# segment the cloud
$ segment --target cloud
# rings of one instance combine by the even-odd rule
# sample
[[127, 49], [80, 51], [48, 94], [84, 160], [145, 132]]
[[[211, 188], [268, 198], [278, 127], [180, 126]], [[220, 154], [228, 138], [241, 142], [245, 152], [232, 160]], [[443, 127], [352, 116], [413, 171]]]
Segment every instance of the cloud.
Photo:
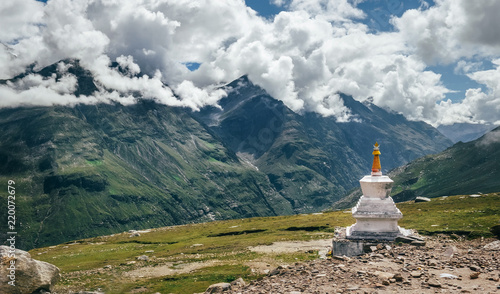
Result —
[[461, 74], [466, 74], [475, 71], [479, 70], [482, 67], [483, 63], [481, 62], [475, 62], [463, 60], [459, 60], [461, 61], [458, 61], [454, 69], [454, 73], [458, 75]]
[[493, 144], [499, 144], [500, 142], [500, 129], [496, 129], [494, 130], [489, 132], [482, 137], [478, 142], [479, 145], [485, 146]]
[[285, 2], [284, 0], [270, 0], [270, 3], [274, 5], [279, 7], [284, 6]]
[[468, 106], [474, 114], [474, 119], [489, 122], [499, 122], [500, 104], [500, 59], [496, 59], [492, 61], [496, 68], [489, 70], [478, 71], [467, 74], [471, 79], [481, 84], [484, 84], [487, 88], [487, 92], [485, 93], [480, 89], [469, 89], [466, 94], [466, 99], [461, 103]]
[[19, 40], [39, 33], [40, 29], [39, 25], [43, 17], [43, 3], [29, 0], [20, 0], [16, 1], [0, 1], [0, 27], [2, 28], [0, 31], [0, 42], [16, 42]]
[[[107, 102], [134, 103], [140, 97], [173, 106], [189, 107], [196, 110], [206, 105], [214, 105], [227, 94], [217, 87], [244, 75], [296, 112], [312, 111], [336, 117], [340, 121], [353, 120], [338, 93], [345, 93], [360, 101], [372, 98], [375, 104], [401, 113], [410, 119], [423, 120], [436, 125], [457, 122], [498, 121], [499, 70], [481, 71], [481, 58], [498, 59], [500, 20], [496, 17], [500, 5], [498, 1], [486, 0], [480, 2], [440, 0], [428, 8], [423, 1], [420, 8], [406, 11], [400, 18], [393, 17], [394, 32], [374, 32], [361, 21], [368, 16], [355, 6], [361, 1], [335, 0], [311, 0], [271, 1], [287, 9], [271, 19], [261, 18], [241, 0], [100, 0], [86, 1], [52, 0], [45, 4], [35, 1], [22, 0], [12, 4], [0, 4], [0, 13], [10, 12], [0, 23], [11, 29], [0, 31], [0, 79], [8, 79], [24, 71], [26, 66], [34, 63], [36, 69], [69, 58], [80, 60], [80, 65], [94, 74], [99, 90], [88, 97], [74, 97], [70, 90], [77, 86], [75, 78], [66, 72], [61, 79], [31, 75], [16, 83], [0, 86], [5, 95], [10, 95], [0, 106], [34, 104], [41, 105]], [[440, 75], [430, 70], [428, 65], [453, 62], [456, 72], [486, 86], [487, 90], [469, 89], [461, 102], [443, 100], [450, 91], [442, 84]], [[198, 69], [191, 71], [186, 68], [187, 63], [201, 64]], [[30, 101], [29, 94], [36, 90], [40, 94]], [[109, 67], [113, 61], [118, 63], [119, 69]]]
[[495, 56], [500, 48], [500, 33], [497, 29], [500, 25], [500, 2], [493, 0], [472, 1], [462, 0], [437, 0], [435, 5], [425, 10], [412, 9], [407, 11], [399, 18], [393, 18], [392, 22], [411, 47], [415, 49], [416, 54], [428, 64], [441, 63], [451, 63], [463, 57], [469, 58], [476, 55]]
[[349, 1], [345, 0], [292, 0], [290, 4], [290, 9], [294, 11], [305, 11], [314, 17], [318, 17], [329, 21], [346, 22], [350, 22], [354, 19], [360, 19], [365, 17], [364, 12], [352, 5]]
[[[68, 91], [62, 93], [63, 89], [75, 89], [76, 79], [67, 75], [60, 79], [50, 78], [46, 79], [38, 75], [30, 75], [17, 82], [2, 86], [2, 92], [9, 96], [0, 106], [33, 105], [43, 105], [108, 102], [115, 101], [126, 104], [134, 103], [138, 92], [145, 99], [151, 99], [164, 104], [198, 109], [205, 105], [214, 103], [224, 95], [222, 90], [215, 91], [209, 87], [202, 89], [188, 83], [181, 78], [187, 70], [182, 64], [171, 57], [171, 51], [188, 52], [190, 48], [176, 48], [175, 31], [179, 25], [178, 21], [169, 19], [162, 11], [156, 11], [159, 2], [170, 13], [174, 13], [169, 2], [129, 1], [124, 3], [111, 1], [86, 1], [52, 0], [45, 5], [37, 4], [41, 16], [36, 30], [32, 30], [23, 35], [24, 31], [5, 36], [4, 43], [0, 48], [0, 78], [10, 78], [24, 71], [26, 66], [35, 63], [35, 70], [64, 59], [77, 59], [84, 68], [92, 72], [100, 89], [90, 97], [76, 97]], [[28, 28], [31, 23], [27, 18], [21, 18], [19, 26]], [[110, 68], [112, 58], [116, 60], [122, 71]], [[201, 14], [203, 9], [192, 3], [188, 6]], [[168, 83], [179, 90], [178, 96], [164, 83]], [[16, 8], [17, 18], [22, 17], [25, 13]], [[141, 67], [146, 74], [138, 77]], [[66, 87], [71, 80], [72, 88]], [[208, 29], [199, 27], [201, 31]], [[34, 93], [33, 98], [28, 98]]]

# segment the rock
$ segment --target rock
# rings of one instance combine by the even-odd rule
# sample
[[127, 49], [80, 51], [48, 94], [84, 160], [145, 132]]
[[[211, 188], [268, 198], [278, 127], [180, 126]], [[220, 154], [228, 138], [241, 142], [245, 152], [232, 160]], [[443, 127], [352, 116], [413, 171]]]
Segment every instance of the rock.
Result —
[[398, 273], [394, 274], [393, 278], [398, 282], [402, 282], [403, 281], [403, 277], [401, 273]]
[[[43, 291], [50, 292], [60, 278], [59, 268], [49, 263], [32, 259], [30, 254], [25, 251], [17, 249], [12, 250], [6, 246], [0, 246], [0, 293], [31, 293], [37, 290], [39, 293]], [[12, 281], [10, 277], [11, 273], [16, 275], [13, 278], [15, 287], [7, 283]], [[15, 268], [11, 270], [10, 267]]]
[[440, 273], [440, 278], [455, 279], [459, 278], [458, 277], [454, 275], [446, 273], [442, 273], [441, 275]]
[[384, 258], [384, 255], [380, 254], [371, 254], [370, 257], [376, 258], [380, 258], [380, 259]]
[[432, 287], [440, 288], [441, 287], [441, 283], [435, 279], [433, 278], [432, 278], [428, 280], [427, 284]]
[[414, 241], [423, 241], [423, 239], [413, 236], [397, 236], [394, 242], [397, 243], [404, 243], [409, 244]]
[[245, 287], [246, 285], [246, 283], [241, 277], [237, 279], [230, 283], [232, 287]]
[[497, 275], [493, 275], [491, 273], [488, 279], [489, 280], [493, 281], [498, 282], [500, 279]]
[[142, 261], [148, 261], [149, 259], [149, 257], [145, 255], [140, 255], [142, 256], [139, 256], [135, 259]]
[[280, 274], [280, 272], [281, 268], [279, 267], [275, 269], [274, 269], [267, 274], [270, 276], [272, 276]]
[[470, 279], [477, 279], [479, 277], [480, 273], [481, 272], [474, 272], [470, 274]]
[[231, 284], [229, 283], [218, 283], [216, 284], [210, 285], [204, 293], [207, 294], [218, 293], [222, 293], [227, 291], [230, 290], [231, 286]]
[[422, 275], [422, 273], [417, 271], [413, 271], [409, 274], [414, 278], [420, 278]]
[[422, 247], [426, 245], [426, 242], [422, 241], [415, 240], [411, 242], [410, 245], [419, 246], [417, 247]]
[[349, 259], [349, 257], [344, 256], [340, 256], [334, 255], [333, 254], [332, 259], [342, 261], [348, 261]]
[[395, 275], [391, 273], [378, 271], [376, 271], [372, 274], [377, 276], [384, 280], [388, 280], [393, 278]]
[[431, 200], [430, 198], [418, 196], [418, 197], [415, 198], [415, 203], [422, 202], [430, 202]]
[[481, 270], [481, 268], [477, 266], [473, 265], [472, 265], [468, 267], [470, 268], [469, 269], [475, 272], [480, 272]]
[[451, 258], [457, 253], [458, 253], [458, 249], [454, 246], [450, 246], [446, 248], [443, 254], [444, 257]]
[[130, 238], [135, 237], [141, 236], [140, 235], [140, 233], [139, 232], [135, 232], [129, 235]]
[[483, 247], [484, 250], [493, 251], [500, 251], [500, 240], [496, 240], [498, 241], [494, 241], [488, 244]]
[[391, 285], [389, 284], [391, 283], [387, 280], [385, 280], [381, 283], [385, 286]]

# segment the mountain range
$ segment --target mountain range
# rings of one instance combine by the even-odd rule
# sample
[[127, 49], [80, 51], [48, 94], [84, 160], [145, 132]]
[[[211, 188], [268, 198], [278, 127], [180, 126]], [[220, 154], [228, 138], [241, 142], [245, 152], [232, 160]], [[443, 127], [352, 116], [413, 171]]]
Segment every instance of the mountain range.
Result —
[[[369, 102], [361, 103], [346, 95], [339, 95], [355, 119], [348, 122], [339, 122], [333, 117], [327, 117], [314, 113], [295, 113], [244, 76], [222, 87], [229, 94], [219, 102], [220, 107], [208, 106], [195, 113], [190, 109], [167, 106], [139, 97], [134, 105], [109, 104], [39, 107], [0, 108], [0, 188], [5, 190], [8, 179], [16, 182], [16, 215], [19, 234], [17, 247], [26, 249], [59, 243], [71, 240], [129, 230], [223, 219], [316, 212], [328, 208], [358, 184], [359, 178], [370, 171], [373, 144], [378, 141], [384, 154], [383, 169], [387, 171], [427, 154], [436, 153], [451, 145], [451, 141], [427, 123], [406, 120], [402, 115], [381, 108]], [[97, 89], [94, 77], [75, 60], [66, 60], [68, 71], [78, 79], [75, 95], [88, 95]], [[55, 64], [36, 72], [31, 67], [24, 75], [35, 74], [47, 77], [58, 73]], [[3, 200], [0, 209], [6, 212], [6, 204]]]
[[454, 143], [460, 142], [467, 142], [475, 140], [479, 138], [486, 133], [494, 129], [496, 125], [490, 124], [481, 124], [459, 123], [455, 123], [451, 125], [441, 125], [436, 128]]

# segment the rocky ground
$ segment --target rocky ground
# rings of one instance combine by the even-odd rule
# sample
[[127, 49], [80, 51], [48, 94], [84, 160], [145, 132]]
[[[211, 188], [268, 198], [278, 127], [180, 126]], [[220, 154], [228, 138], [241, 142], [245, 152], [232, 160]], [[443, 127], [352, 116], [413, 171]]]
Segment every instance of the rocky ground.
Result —
[[208, 289], [206, 293], [216, 293], [222, 291], [226, 293], [288, 293], [292, 294], [305, 293], [487, 293], [500, 293], [500, 258], [500, 242], [493, 239], [487, 239], [465, 240], [458, 238], [453, 239], [445, 236], [427, 238], [424, 246], [418, 246], [406, 244], [380, 244], [371, 247], [371, 252], [357, 257], [341, 257], [335, 256], [306, 263], [297, 263], [290, 265], [283, 265], [271, 271], [265, 277], [247, 284], [240, 279], [230, 284], [223, 283]]

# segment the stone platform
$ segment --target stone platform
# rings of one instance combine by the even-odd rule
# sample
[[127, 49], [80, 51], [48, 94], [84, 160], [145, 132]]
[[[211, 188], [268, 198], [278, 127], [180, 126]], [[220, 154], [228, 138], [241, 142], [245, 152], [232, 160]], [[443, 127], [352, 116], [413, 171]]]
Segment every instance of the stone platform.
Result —
[[408, 230], [403, 228], [399, 228], [400, 234], [391, 239], [377, 238], [370, 239], [366, 238], [359, 239], [347, 238], [346, 236], [348, 228], [338, 228], [335, 232], [335, 237], [332, 242], [332, 252], [333, 256], [349, 256], [347, 257], [357, 256], [372, 252], [374, 246], [387, 245], [391, 246], [392, 244], [403, 243], [411, 244], [417, 246], [421, 246], [425, 245], [424, 239], [416, 234], [413, 230]]

